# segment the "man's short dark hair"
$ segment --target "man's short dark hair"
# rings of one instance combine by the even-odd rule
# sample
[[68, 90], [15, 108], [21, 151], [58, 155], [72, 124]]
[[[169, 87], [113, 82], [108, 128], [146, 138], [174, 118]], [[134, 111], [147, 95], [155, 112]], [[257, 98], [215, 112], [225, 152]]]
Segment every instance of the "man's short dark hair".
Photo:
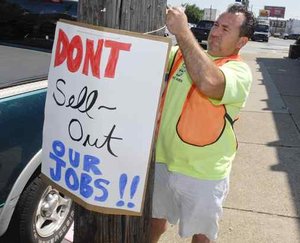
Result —
[[255, 23], [255, 19], [253, 14], [252, 12], [247, 10], [247, 9], [244, 5], [240, 4], [234, 4], [230, 6], [229, 6], [226, 12], [229, 13], [234, 13], [232, 14], [240, 13], [244, 14], [245, 18], [244, 22], [243, 23], [240, 28], [240, 37], [246, 37], [251, 38], [254, 32]]

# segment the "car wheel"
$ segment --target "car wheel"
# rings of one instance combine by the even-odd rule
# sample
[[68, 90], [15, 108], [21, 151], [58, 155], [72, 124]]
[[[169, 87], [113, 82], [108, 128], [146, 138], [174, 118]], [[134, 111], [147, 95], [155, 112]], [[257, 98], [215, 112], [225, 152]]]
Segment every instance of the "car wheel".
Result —
[[19, 220], [20, 238], [22, 242], [30, 243], [47, 242], [61, 242], [65, 235], [67, 233], [73, 222], [74, 216], [74, 206], [72, 200], [55, 189], [51, 186], [47, 184], [38, 175], [27, 187], [21, 196], [16, 210], [17, 210]]

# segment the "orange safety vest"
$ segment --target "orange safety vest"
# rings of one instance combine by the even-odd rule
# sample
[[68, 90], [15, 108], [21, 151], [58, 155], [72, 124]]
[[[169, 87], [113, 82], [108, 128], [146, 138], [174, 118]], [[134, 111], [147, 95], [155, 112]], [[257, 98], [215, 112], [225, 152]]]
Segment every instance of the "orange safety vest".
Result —
[[[178, 135], [182, 141], [191, 145], [202, 147], [215, 143], [221, 136], [225, 128], [226, 123], [226, 119], [233, 125], [234, 121], [227, 113], [225, 105], [215, 105], [203, 94], [199, 90], [193, 82], [188, 93], [182, 109], [182, 111], [178, 121], [176, 129]], [[173, 60], [170, 70], [167, 86], [163, 93], [159, 112], [158, 127], [160, 123], [161, 115], [164, 104], [169, 82], [183, 61], [182, 51], [178, 50]], [[236, 55], [233, 55], [228, 57], [218, 59], [213, 62], [218, 66], [221, 66], [229, 61], [241, 60], [240, 56]]]

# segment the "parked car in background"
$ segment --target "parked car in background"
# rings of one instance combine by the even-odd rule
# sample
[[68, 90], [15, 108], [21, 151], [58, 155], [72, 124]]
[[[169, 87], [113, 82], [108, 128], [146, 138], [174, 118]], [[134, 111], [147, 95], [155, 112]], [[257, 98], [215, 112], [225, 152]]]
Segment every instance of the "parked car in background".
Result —
[[277, 33], [273, 33], [272, 36], [276, 38], [279, 38], [281, 35], [281, 33], [275, 32]]
[[285, 30], [287, 34], [285, 39], [292, 39], [297, 40], [300, 36], [300, 20], [298, 19], [288, 19], [286, 23], [286, 30]]
[[287, 34], [286, 32], [283, 36], [283, 39], [292, 39], [297, 40], [300, 36], [300, 34]]
[[77, 1], [55, 0], [0, 0], [0, 130], [0, 242], [6, 243], [10, 242], [15, 243], [61, 242], [73, 222], [74, 212], [73, 201], [68, 197], [42, 180], [41, 175], [41, 161], [42, 134], [44, 115], [44, 109], [47, 85], [47, 79], [56, 22], [59, 18], [72, 19], [76, 18]]
[[54, 37], [54, 32], [57, 20], [61, 18], [71, 20], [76, 20], [77, 16], [77, 8], [78, 0], [5, 0], [0, 0], [0, 41], [4, 41], [16, 44], [21, 44], [46, 48], [51, 49]]
[[286, 39], [288, 39], [288, 34], [287, 33], [283, 33], [281, 36], [281, 38]]
[[199, 42], [204, 41], [202, 40], [207, 40], [209, 34], [212, 27], [213, 27], [214, 23], [214, 21], [208, 20], [201, 20], [196, 26], [192, 27], [191, 26], [191, 31], [192, 31], [195, 37], [198, 41]]
[[270, 23], [268, 17], [257, 17], [253, 35], [252, 36], [251, 40], [256, 41], [260, 41], [267, 42], [269, 41], [270, 31]]

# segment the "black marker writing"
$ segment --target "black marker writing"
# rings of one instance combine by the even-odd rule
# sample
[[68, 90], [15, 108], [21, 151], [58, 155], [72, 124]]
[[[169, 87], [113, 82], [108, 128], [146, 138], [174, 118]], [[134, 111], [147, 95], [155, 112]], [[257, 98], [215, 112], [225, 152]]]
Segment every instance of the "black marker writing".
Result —
[[92, 139], [90, 134], [84, 134], [84, 130], [83, 127], [78, 119], [72, 119], [69, 124], [68, 129], [69, 135], [72, 140], [77, 142], [81, 142], [84, 147], [88, 146], [95, 147], [99, 149], [103, 148], [106, 144], [106, 148], [109, 153], [115, 157], [118, 157], [114, 151], [113, 153], [111, 142], [112, 144], [112, 140], [123, 140], [122, 138], [113, 136], [114, 130], [115, 132], [116, 125], [113, 125], [113, 126], [108, 134], [109, 135], [104, 135], [102, 136], [106, 139], [102, 142], [103, 143], [99, 142], [99, 138], [93, 139]]
[[[63, 88], [66, 84], [65, 80], [61, 79], [58, 79], [56, 83], [56, 88], [57, 92], [53, 92], [53, 96], [54, 100], [58, 106], [62, 106], [69, 107], [73, 109], [77, 109], [79, 112], [84, 113], [91, 119], [93, 119], [93, 116], [89, 113], [93, 108], [97, 101], [99, 95], [97, 90], [93, 90], [89, 93], [87, 86], [84, 86], [79, 93], [77, 97], [77, 99], [75, 94], [70, 95], [70, 96], [71, 97], [67, 98], [65, 93], [63, 90]], [[112, 107], [104, 106], [103, 105], [98, 107], [98, 111], [102, 108], [104, 108], [108, 110], [116, 110], [116, 107]]]

